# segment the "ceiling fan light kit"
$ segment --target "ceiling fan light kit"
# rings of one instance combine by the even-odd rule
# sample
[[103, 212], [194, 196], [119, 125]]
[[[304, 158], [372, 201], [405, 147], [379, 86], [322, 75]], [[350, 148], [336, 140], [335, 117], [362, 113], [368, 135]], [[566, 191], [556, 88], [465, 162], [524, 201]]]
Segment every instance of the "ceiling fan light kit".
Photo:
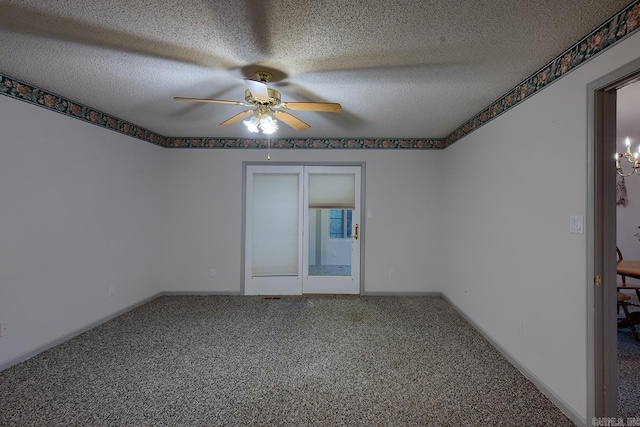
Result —
[[252, 117], [248, 120], [244, 120], [243, 122], [249, 131], [253, 133], [257, 133], [261, 130], [263, 134], [270, 135], [276, 132], [278, 128], [278, 124], [276, 120], [271, 116], [266, 114], [260, 116], [256, 115]]
[[239, 113], [219, 124], [226, 127], [242, 121], [249, 131], [254, 133], [261, 132], [267, 135], [273, 134], [278, 128], [277, 120], [299, 131], [303, 131], [309, 128], [308, 124], [283, 110], [326, 112], [342, 112], [342, 106], [337, 103], [313, 102], [281, 102], [281, 93], [274, 89], [268, 88], [266, 83], [271, 79], [272, 73], [265, 71], [258, 71], [254, 74], [258, 80], [244, 79], [247, 88], [245, 92], [245, 102], [211, 99], [174, 97], [175, 100], [248, 106], [254, 108]]

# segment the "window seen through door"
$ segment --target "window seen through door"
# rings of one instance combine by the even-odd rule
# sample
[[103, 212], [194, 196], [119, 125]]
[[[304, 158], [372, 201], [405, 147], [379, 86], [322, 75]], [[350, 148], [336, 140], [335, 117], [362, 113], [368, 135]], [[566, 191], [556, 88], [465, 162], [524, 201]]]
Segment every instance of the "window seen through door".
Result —
[[330, 238], [346, 238], [351, 237], [352, 211], [350, 210], [344, 210], [330, 209]]

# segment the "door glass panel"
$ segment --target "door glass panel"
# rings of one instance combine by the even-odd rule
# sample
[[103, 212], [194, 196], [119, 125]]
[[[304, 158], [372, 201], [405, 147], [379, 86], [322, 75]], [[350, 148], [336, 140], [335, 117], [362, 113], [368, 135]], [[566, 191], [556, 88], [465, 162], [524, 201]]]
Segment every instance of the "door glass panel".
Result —
[[308, 270], [309, 276], [351, 276], [352, 256], [352, 240], [351, 236], [353, 211], [349, 209], [313, 209], [309, 210], [309, 263]]
[[266, 174], [254, 173], [253, 178], [253, 213], [252, 276], [298, 276], [298, 244], [299, 174]]

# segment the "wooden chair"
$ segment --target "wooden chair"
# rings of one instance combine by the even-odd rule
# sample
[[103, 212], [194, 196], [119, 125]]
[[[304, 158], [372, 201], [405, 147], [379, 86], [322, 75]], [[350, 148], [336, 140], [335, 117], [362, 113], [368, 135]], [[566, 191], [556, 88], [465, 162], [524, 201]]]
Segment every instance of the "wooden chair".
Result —
[[[629, 327], [634, 336], [636, 341], [640, 341], [640, 338], [637, 331], [635, 327], [634, 320], [637, 316], [632, 316], [628, 308], [630, 305], [638, 307], [638, 305], [630, 302], [631, 297], [620, 292], [617, 292], [617, 302], [618, 308], [622, 308], [625, 314], [625, 318], [618, 320], [618, 328], [624, 328]], [[635, 315], [638, 312], [634, 312]]]
[[[622, 282], [617, 282], [617, 287], [618, 291], [624, 289], [633, 290], [635, 291], [639, 301], [640, 301], [640, 285], [632, 284], [626, 284], [626, 276], [620, 274]], [[621, 250], [616, 246], [617, 258], [617, 263], [624, 259]]]

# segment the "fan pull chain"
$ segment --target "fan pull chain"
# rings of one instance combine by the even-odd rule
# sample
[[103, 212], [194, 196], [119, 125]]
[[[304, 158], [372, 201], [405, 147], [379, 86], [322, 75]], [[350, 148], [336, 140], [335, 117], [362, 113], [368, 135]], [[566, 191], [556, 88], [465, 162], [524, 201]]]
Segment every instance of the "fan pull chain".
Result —
[[269, 136], [268, 141], [268, 153], [267, 160], [270, 160], [271, 159], [270, 154], [270, 143], [271, 139]]

